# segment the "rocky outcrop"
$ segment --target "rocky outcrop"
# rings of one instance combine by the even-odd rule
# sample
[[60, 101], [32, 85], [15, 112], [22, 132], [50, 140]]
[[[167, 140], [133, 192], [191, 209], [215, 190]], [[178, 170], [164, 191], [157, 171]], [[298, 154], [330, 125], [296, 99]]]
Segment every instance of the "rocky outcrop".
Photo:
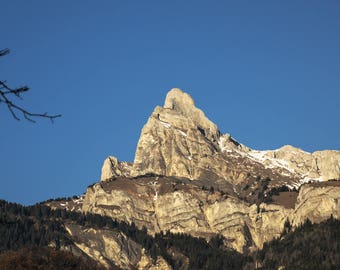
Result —
[[323, 151], [317, 151], [312, 154], [314, 158], [313, 164], [316, 172], [325, 180], [332, 179], [340, 179], [340, 152], [338, 151], [330, 150], [327, 150]]
[[[215, 124], [205, 117], [204, 113], [195, 107], [192, 98], [187, 94], [178, 89], [173, 89], [168, 93], [164, 107], [156, 107], [142, 131], [138, 144], [132, 171], [133, 176], [153, 173], [161, 175], [178, 176], [186, 177], [192, 179], [198, 179], [211, 176], [216, 177], [220, 172], [210, 165], [217, 161], [218, 157], [213, 156], [217, 153], [219, 132]], [[223, 169], [226, 170], [226, 165]]]
[[142, 130], [136, 151], [135, 158], [131, 172], [132, 177], [152, 173], [160, 175], [184, 177], [194, 180], [201, 179], [222, 179], [234, 184], [239, 184], [257, 176], [268, 177], [291, 186], [299, 187], [301, 183], [312, 180], [319, 180], [340, 179], [340, 151], [321, 151], [311, 154], [290, 146], [286, 146], [277, 150], [267, 151], [261, 151], [253, 150], [238, 142], [228, 134], [222, 135], [215, 124], [209, 120], [201, 110], [195, 107], [194, 101], [190, 96], [179, 89], [172, 89], [167, 95], [164, 107], [156, 107]]
[[305, 185], [301, 186], [301, 187], [297, 201], [292, 217], [293, 224], [296, 226], [303, 222], [306, 218], [310, 219], [314, 223], [318, 223], [322, 221], [327, 217], [333, 215], [334, 218], [340, 219], [340, 181], [331, 181], [327, 183], [314, 183], [309, 185]]
[[171, 269], [163, 258], [159, 257], [155, 264], [153, 261], [145, 252], [141, 246], [130, 239], [121, 232], [112, 230], [86, 228], [73, 224], [69, 224], [65, 226], [68, 233], [69, 233], [75, 244], [81, 251], [107, 268], [114, 267], [113, 263], [122, 269], [138, 269], [142, 270], [147, 269]]
[[127, 162], [119, 162], [118, 159], [112, 156], [108, 156], [105, 160], [102, 167], [101, 176], [101, 181], [105, 181], [114, 177], [122, 176], [129, 177], [130, 175], [131, 168], [131, 164]]
[[[280, 235], [286, 220], [297, 226], [307, 218], [316, 223], [331, 216], [340, 217], [340, 189], [339, 182], [326, 182], [330, 179], [340, 179], [340, 152], [327, 150], [309, 153], [291, 146], [285, 146], [276, 150], [260, 151], [251, 149], [235, 140], [230, 134], [222, 135], [215, 124], [209, 120], [201, 110], [195, 107], [194, 101], [190, 96], [179, 89], [172, 89], [167, 95], [163, 108], [157, 105], [142, 130], [133, 164], [120, 162], [115, 157], [108, 157], [103, 164], [101, 182], [88, 188], [82, 207], [83, 211], [106, 215], [129, 223], [134, 222], [139, 228], [146, 227], [151, 234], [162, 231], [181, 232], [208, 238], [216, 234], [222, 234], [227, 239], [230, 246], [240, 251], [253, 248], [261, 248], [263, 243]], [[285, 208], [288, 204], [269, 204], [261, 203], [271, 188], [284, 186], [292, 188], [302, 186], [294, 208]], [[141, 268], [148, 268], [148, 259], [140, 261]], [[320, 184], [303, 184], [316, 179]], [[288, 205], [294, 206], [295, 200]]]
[[147, 255], [146, 254], [144, 250], [142, 250], [142, 257], [139, 263], [138, 264], [138, 269], [141, 270], [170, 270], [172, 269], [162, 257], [158, 257], [155, 263], [151, 260], [151, 258]]
[[[130, 223], [134, 222], [140, 228], [144, 225], [151, 231], [160, 231], [154, 218], [154, 207], [152, 197], [153, 189], [149, 189], [146, 190], [138, 196], [130, 191], [116, 188], [108, 192], [104, 190], [101, 184], [96, 184], [87, 190], [84, 202], [83, 203], [83, 211], [90, 212], [113, 217], [126, 222]], [[129, 194], [134, 194], [134, 196], [129, 196]], [[145, 194], [149, 194], [146, 197]]]
[[225, 236], [230, 246], [242, 252], [246, 248], [261, 248], [263, 243], [279, 236], [287, 219], [296, 227], [308, 217], [313, 221], [318, 222], [328, 218], [332, 213], [334, 217], [340, 217], [340, 182], [325, 182], [323, 186], [316, 186], [316, 184], [304, 185], [301, 189], [295, 208], [289, 209], [279, 205], [263, 203], [259, 205], [247, 203], [234, 196], [227, 195], [217, 191], [204, 190], [194, 182], [187, 184], [176, 178], [155, 178], [148, 178], [128, 179], [120, 178], [105, 185], [97, 184], [87, 190], [82, 210], [109, 216], [129, 223], [134, 222], [139, 228], [146, 227], [151, 234], [162, 231], [181, 232], [210, 239], [211, 235], [220, 234]]
[[315, 180], [324, 181], [332, 179], [340, 179], [340, 152], [331, 150], [317, 151], [313, 153], [309, 153], [295, 147], [287, 145], [279, 149], [268, 151], [255, 151], [253, 150], [247, 153], [251, 158], [254, 158], [263, 163], [268, 167], [272, 169], [275, 169], [279, 167], [286, 168], [292, 176], [296, 176], [300, 179], [299, 183], [307, 182], [311, 180]]
[[[247, 176], [247, 174], [268, 176], [264, 167], [261, 163], [245, 158], [241, 155], [242, 151], [249, 151], [249, 148], [239, 143], [228, 135], [221, 135], [216, 125], [207, 118], [202, 111], [196, 108], [193, 101], [189, 95], [178, 89], [173, 89], [168, 93], [164, 107], [157, 106], [145, 125], [142, 130], [136, 151], [135, 158], [131, 172], [131, 176], [137, 176], [149, 174], [184, 177], [194, 180], [217, 179], [223, 180], [234, 183], [242, 182]], [[280, 174], [276, 174], [276, 178], [280, 178]], [[226, 150], [227, 146], [231, 151]]]

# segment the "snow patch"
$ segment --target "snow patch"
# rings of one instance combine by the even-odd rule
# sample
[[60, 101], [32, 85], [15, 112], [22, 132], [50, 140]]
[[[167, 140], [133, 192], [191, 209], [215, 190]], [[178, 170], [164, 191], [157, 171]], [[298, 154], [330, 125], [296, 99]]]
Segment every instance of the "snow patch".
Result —
[[181, 130], [177, 129], [175, 130], [178, 131], [182, 136], [187, 137], [187, 134]]
[[[152, 184], [154, 189], [155, 194], [153, 200], [156, 201], [157, 201], [158, 197], [158, 192], [156, 188], [156, 186], [158, 182], [156, 181], [152, 182], [150, 182], [151, 186]], [[155, 179], [158, 180], [158, 177]]]
[[157, 201], [158, 197], [158, 193], [157, 190], [153, 199], [155, 201]]
[[311, 181], [314, 182], [320, 182], [324, 181], [323, 177], [321, 176], [317, 178], [312, 178], [305, 176], [304, 178], [299, 181], [301, 185], [302, 184], [307, 183]]
[[228, 147], [224, 146], [223, 147], [225, 140], [225, 138], [224, 137], [220, 137], [218, 141], [218, 144], [221, 151], [222, 152], [228, 149]]
[[171, 126], [172, 125], [168, 123], [160, 120], [161, 124], [166, 128], [170, 128]]
[[[264, 164], [266, 168], [272, 168], [279, 167], [283, 168], [287, 170], [291, 173], [295, 173], [295, 170], [289, 166], [288, 162], [287, 161], [282, 159], [274, 158], [265, 155], [270, 151], [263, 150], [265, 151], [259, 151], [253, 150], [247, 153], [247, 155], [253, 160]], [[286, 173], [283, 175], [285, 175], [289, 176], [290, 175]], [[265, 162], [270, 164], [268, 164], [266, 165]]]

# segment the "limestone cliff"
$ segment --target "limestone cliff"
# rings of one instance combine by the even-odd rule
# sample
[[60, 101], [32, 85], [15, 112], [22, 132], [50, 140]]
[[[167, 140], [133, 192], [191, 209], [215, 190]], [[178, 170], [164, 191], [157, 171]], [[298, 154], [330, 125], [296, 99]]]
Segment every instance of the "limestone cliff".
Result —
[[125, 235], [122, 232], [102, 229], [86, 228], [73, 224], [66, 225], [66, 229], [74, 243], [79, 249], [93, 259], [109, 269], [113, 266], [113, 262], [122, 269], [138, 269], [142, 270], [147, 269], [162, 270], [171, 269], [163, 258], [159, 257], [157, 261], [155, 262], [147, 255], [141, 246], [130, 239]]
[[303, 222], [308, 217], [313, 223], [315, 222], [319, 223], [326, 217], [333, 215], [334, 218], [340, 219], [340, 185], [339, 181], [329, 181], [331, 182], [315, 183], [307, 185], [303, 185], [300, 190], [296, 205], [292, 217], [293, 225], [297, 225]]
[[131, 167], [131, 163], [125, 162], [119, 162], [118, 159], [112, 156], [110, 156], [105, 159], [102, 167], [101, 176], [101, 181], [103, 181], [119, 176], [124, 176], [126, 177], [130, 176]]
[[131, 172], [132, 176], [144, 175], [150, 173], [161, 175], [184, 177], [194, 180], [201, 179], [223, 179], [234, 184], [246, 181], [257, 176], [267, 177], [285, 184], [298, 187], [301, 183], [311, 180], [340, 179], [340, 151], [321, 151], [311, 154], [290, 146], [286, 146], [274, 151], [261, 151], [253, 150], [239, 143], [228, 134], [222, 135], [215, 124], [209, 120], [201, 110], [195, 107], [194, 101], [190, 96], [179, 89], [172, 89], [166, 96], [164, 107], [156, 107], [142, 130], [136, 151], [135, 158]]
[[127, 222], [134, 222], [139, 228], [146, 226], [151, 234], [162, 231], [181, 232], [208, 238], [216, 234], [222, 234], [227, 238], [230, 246], [242, 252], [244, 248], [262, 247], [263, 243], [279, 236], [287, 219], [295, 226], [299, 225], [307, 217], [316, 222], [326, 219], [332, 214], [335, 218], [340, 218], [340, 182], [324, 182], [322, 187], [312, 184], [302, 186], [294, 208], [290, 209], [281, 205], [261, 203], [260, 205], [250, 204], [232, 195], [225, 194], [221, 192], [202, 189], [198, 181], [188, 182], [184, 179], [169, 177], [156, 178], [148, 177], [142, 177], [137, 179], [119, 178], [113, 181], [95, 185], [87, 190], [82, 210], [109, 216]]
[[[120, 162], [115, 157], [108, 157], [103, 164], [101, 182], [88, 188], [83, 203], [82, 211], [97, 213], [128, 222], [134, 222], [139, 228], [146, 227], [151, 234], [162, 231], [182, 232], [209, 239], [212, 235], [221, 234], [225, 236], [230, 246], [240, 251], [263, 246], [264, 242], [279, 236], [287, 219], [296, 227], [307, 218], [315, 222], [328, 218], [332, 213], [334, 217], [340, 217], [340, 187], [338, 181], [326, 181], [332, 179], [340, 179], [340, 152], [327, 150], [309, 153], [291, 146], [285, 146], [276, 150], [260, 151], [252, 149], [238, 142], [229, 134], [222, 135], [216, 125], [208, 119], [200, 109], [196, 108], [193, 100], [190, 96], [179, 89], [173, 89], [167, 94], [164, 107], [157, 106], [142, 129], [133, 164]], [[283, 186], [300, 188], [299, 194], [282, 192], [273, 196], [275, 189]], [[140, 265], [148, 265], [146, 258]], [[320, 183], [305, 184], [312, 180]]]
[[[160, 107], [156, 107], [142, 131], [138, 144], [132, 171], [133, 176], [141, 175], [149, 173], [153, 173], [161, 175], [180, 176], [195, 179], [210, 176], [216, 177], [219, 172], [214, 168], [208, 166], [219, 159], [213, 155], [217, 152], [218, 144], [219, 132], [216, 125], [206, 118], [203, 112], [194, 106], [194, 102], [190, 96], [178, 89], [173, 89], [168, 94], [165, 101], [164, 108]], [[227, 166], [224, 166], [225, 171]]]
[[268, 151], [257, 151], [253, 150], [248, 152], [247, 155], [256, 160], [265, 164], [267, 168], [275, 169], [280, 167], [288, 170], [290, 175], [296, 176], [301, 180], [297, 183], [297, 186], [302, 183], [312, 180], [325, 181], [332, 179], [340, 179], [340, 152], [332, 150], [317, 151], [313, 153], [309, 153], [289, 145], [286, 145], [279, 149]]

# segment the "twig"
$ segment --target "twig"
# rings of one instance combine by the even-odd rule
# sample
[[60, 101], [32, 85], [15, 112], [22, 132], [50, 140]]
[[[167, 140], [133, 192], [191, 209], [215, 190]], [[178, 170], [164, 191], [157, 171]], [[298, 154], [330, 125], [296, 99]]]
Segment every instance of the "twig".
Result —
[[[10, 99], [9, 95], [14, 95], [19, 98], [22, 99], [21, 93], [29, 91], [29, 87], [25, 86], [18, 88], [13, 89], [9, 87], [8, 87], [6, 83], [2, 81], [0, 81], [0, 103], [5, 103], [7, 107], [12, 115], [14, 119], [20, 121], [20, 119], [17, 115], [16, 111], [22, 113], [25, 119], [31, 122], [35, 123], [37, 122], [31, 118], [34, 117], [41, 117], [50, 119], [53, 124], [54, 119], [62, 116], [61, 115], [61, 114], [54, 115], [50, 115], [46, 112], [42, 114], [38, 113], [33, 113], [28, 111], [22, 107], [17, 105]], [[7, 89], [4, 92], [3, 89]]]
[[[22, 114], [25, 119], [31, 122], [35, 123], [37, 122], [31, 118], [37, 117], [41, 117], [50, 119], [53, 124], [54, 119], [62, 116], [61, 115], [61, 114], [54, 115], [50, 115], [46, 112], [42, 114], [38, 113], [33, 113], [28, 111], [22, 107], [14, 103], [11, 98], [13, 95], [22, 100], [22, 94], [28, 91], [29, 91], [29, 87], [25, 86], [24, 86], [17, 88], [12, 88], [7, 85], [6, 81], [0, 81], [0, 104], [3, 103], [5, 104], [15, 120], [21, 121], [17, 114], [18, 112]], [[2, 49], [4, 50], [0, 50], [0, 57], [5, 55], [9, 53], [11, 51], [8, 49]]]
[[7, 49], [0, 50], [0, 57], [5, 55], [9, 53], [10, 51], [10, 50], [6, 48]]

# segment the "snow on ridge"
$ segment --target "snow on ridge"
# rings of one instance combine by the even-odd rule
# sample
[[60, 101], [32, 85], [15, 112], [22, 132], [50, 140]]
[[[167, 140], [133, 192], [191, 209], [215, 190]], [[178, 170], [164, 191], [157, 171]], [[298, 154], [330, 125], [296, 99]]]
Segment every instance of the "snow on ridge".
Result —
[[311, 181], [314, 182], [320, 182], [324, 181], [323, 177], [321, 176], [317, 178], [311, 178], [306, 176], [302, 179], [300, 179], [299, 183], [300, 181], [300, 185], [301, 184], [307, 183]]
[[[277, 150], [250, 150], [249, 152], [245, 152], [241, 150], [229, 148], [228, 145], [223, 145], [226, 138], [220, 137], [218, 144], [221, 151], [221, 152], [225, 152], [230, 153], [234, 152], [242, 156], [250, 159], [256, 162], [262, 163], [265, 167], [270, 169], [275, 168], [282, 168], [294, 174], [296, 173], [294, 169], [290, 167], [288, 162], [286, 160], [282, 159], [274, 158], [267, 155], [267, 154]], [[290, 176], [287, 172], [285, 175]]]
[[231, 148], [227, 145], [224, 145], [223, 147], [223, 145], [226, 140], [226, 138], [221, 136], [218, 141], [218, 145], [219, 147], [221, 152], [227, 151], [228, 152], [232, 152]]
[[232, 157], [242, 157], [261, 164], [267, 169], [277, 169], [279, 173], [283, 176], [290, 178], [297, 179], [286, 185], [291, 189], [298, 188], [303, 184], [310, 182], [321, 182], [326, 180], [321, 176], [315, 178], [308, 176], [309, 172], [303, 174], [304, 170], [303, 169], [304, 163], [297, 163], [295, 169], [294, 164], [290, 164], [289, 160], [282, 158], [277, 158], [276, 153], [282, 151], [288, 151], [294, 155], [312, 155], [312, 154], [294, 146], [286, 145], [278, 149], [272, 150], [255, 150], [248, 148], [243, 149], [242, 147], [233, 147], [233, 145], [229, 145], [226, 137], [221, 136], [218, 141], [218, 145], [221, 152], [226, 154]]
[[222, 152], [226, 149], [223, 149], [227, 147], [223, 147], [223, 143], [225, 140], [225, 138], [221, 137], [220, 137], [218, 141], [218, 144], [221, 151]]
[[248, 152], [248, 155], [252, 157], [257, 160], [262, 161], [264, 161], [268, 158], [264, 156], [269, 152], [266, 150], [262, 151], [254, 150], [250, 150], [252, 151]]
[[246, 154], [252, 159], [258, 162], [264, 163], [264, 162], [268, 161], [271, 163], [268, 165], [264, 164], [266, 168], [271, 168], [280, 167], [285, 169], [292, 173], [296, 173], [294, 169], [290, 167], [288, 162], [285, 160], [283, 159], [273, 158], [265, 155], [271, 151], [269, 150], [260, 151], [256, 150], [252, 150]]
[[311, 182], [323, 182], [324, 180], [322, 176], [321, 176], [317, 178], [313, 178], [305, 176], [305, 177], [296, 182], [292, 184], [286, 184], [287, 187], [291, 189], [295, 189], [294, 188], [298, 189], [301, 185]]

